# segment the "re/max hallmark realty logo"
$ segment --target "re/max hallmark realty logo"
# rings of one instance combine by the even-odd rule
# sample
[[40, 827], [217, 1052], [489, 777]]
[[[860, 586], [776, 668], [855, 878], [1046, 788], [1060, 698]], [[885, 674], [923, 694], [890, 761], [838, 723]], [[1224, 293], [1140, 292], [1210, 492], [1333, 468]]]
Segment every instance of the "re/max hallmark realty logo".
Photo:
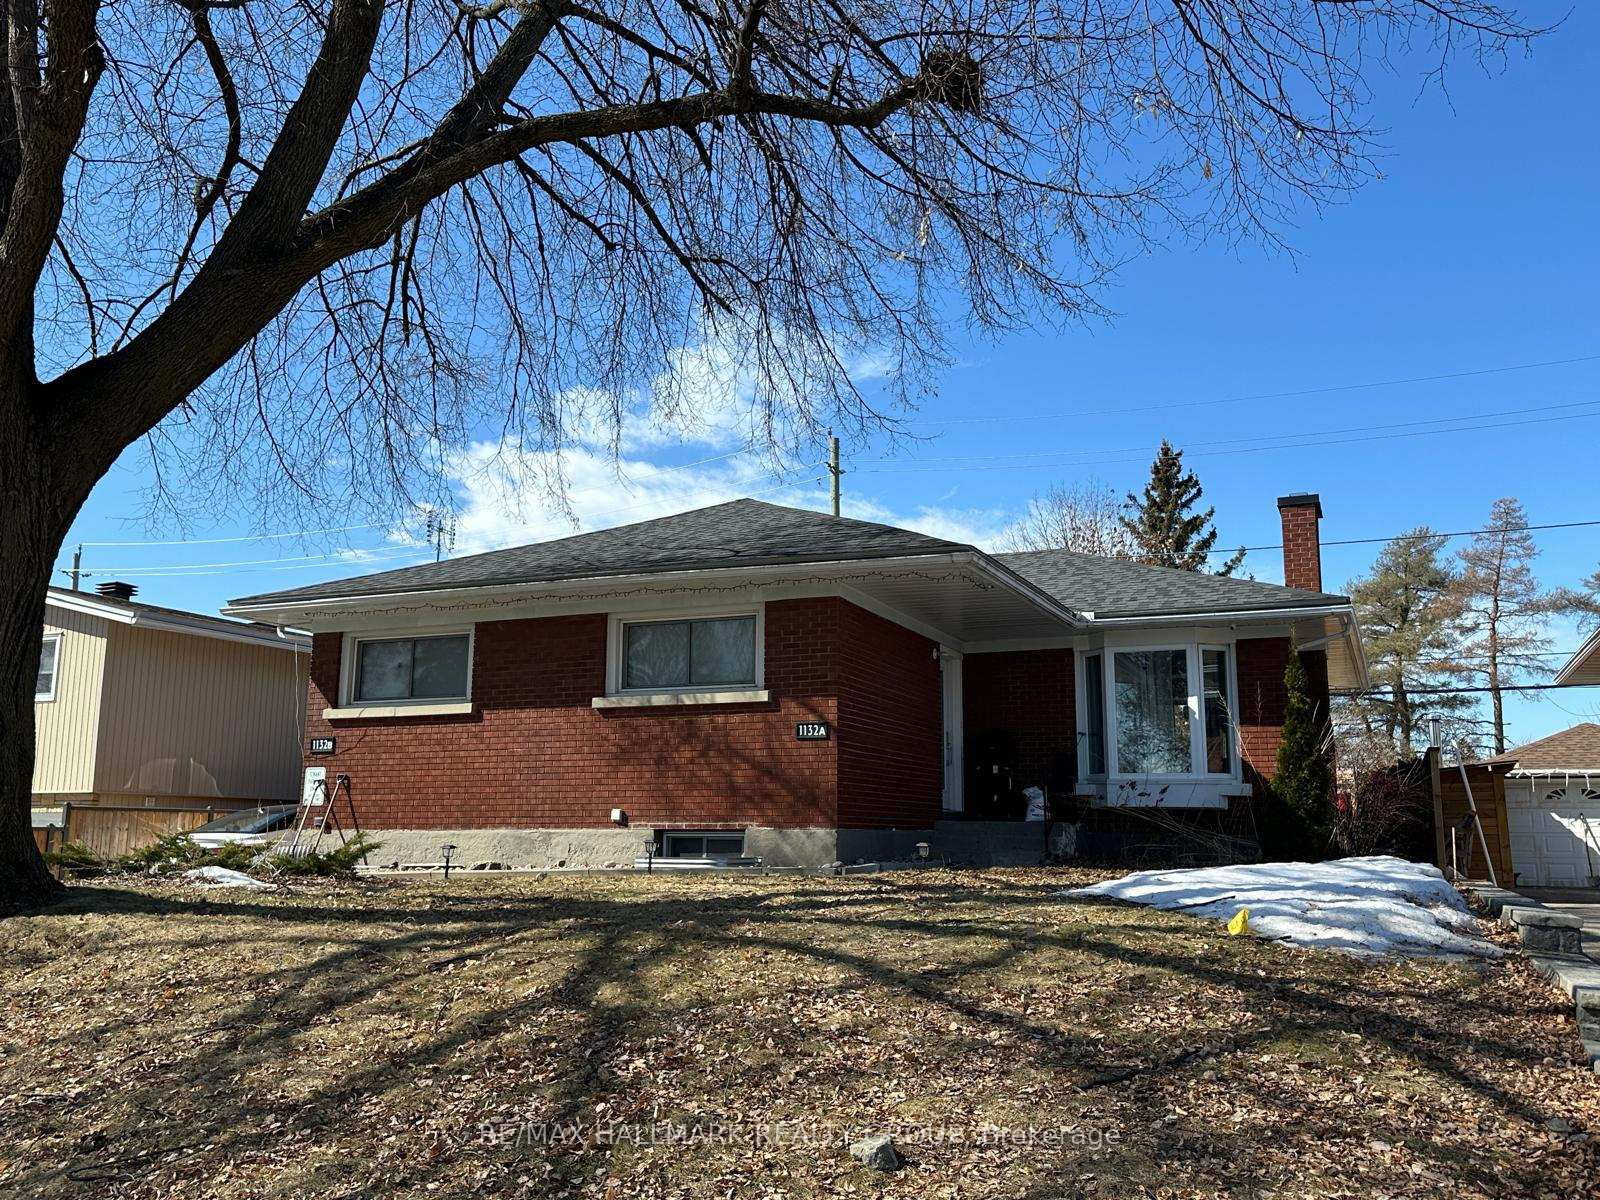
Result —
[[1121, 1142], [1119, 1130], [1070, 1125], [1004, 1127], [992, 1125], [874, 1125], [870, 1127], [814, 1120], [758, 1122], [738, 1117], [663, 1117], [655, 1109], [648, 1120], [609, 1119], [554, 1121], [510, 1120], [481, 1122], [476, 1126], [481, 1144], [532, 1149], [579, 1150], [617, 1146], [684, 1146], [709, 1145], [763, 1148], [800, 1147], [846, 1147], [869, 1136], [886, 1133], [901, 1147], [934, 1146], [1003, 1147], [1049, 1150], [1073, 1148], [1099, 1150]]

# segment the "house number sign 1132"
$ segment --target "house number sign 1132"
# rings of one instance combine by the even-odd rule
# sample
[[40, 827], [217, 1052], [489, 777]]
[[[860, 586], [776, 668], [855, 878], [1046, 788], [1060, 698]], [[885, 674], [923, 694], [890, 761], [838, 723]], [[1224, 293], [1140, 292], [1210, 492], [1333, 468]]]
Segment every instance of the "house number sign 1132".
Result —
[[830, 729], [828, 724], [824, 722], [801, 722], [796, 725], [795, 735], [798, 740], [827, 740], [830, 735]]

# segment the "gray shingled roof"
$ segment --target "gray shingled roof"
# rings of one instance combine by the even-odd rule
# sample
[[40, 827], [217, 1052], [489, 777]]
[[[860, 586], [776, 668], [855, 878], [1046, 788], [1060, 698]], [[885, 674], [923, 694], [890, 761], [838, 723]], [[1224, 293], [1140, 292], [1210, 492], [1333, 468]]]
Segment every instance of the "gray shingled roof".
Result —
[[[277, 604], [412, 591], [505, 585], [742, 566], [794, 565], [977, 551], [971, 546], [881, 524], [743, 499], [652, 520], [540, 543], [238, 599], [232, 605]], [[998, 554], [993, 558], [1070, 609], [1108, 616], [1200, 613], [1238, 609], [1290, 608], [1347, 602], [1345, 597], [1061, 551]]]
[[1000, 562], [1059, 601], [1080, 612], [1093, 612], [1097, 618], [1150, 615], [1179, 615], [1247, 609], [1278, 609], [1348, 603], [1347, 597], [1243, 579], [1140, 564], [1126, 560], [1081, 554], [1060, 550], [995, 554]]
[[276, 603], [399, 592], [501, 585], [703, 569], [861, 560], [972, 551], [974, 547], [876, 523], [779, 506], [749, 498], [673, 515], [546, 542], [237, 599], [231, 605]]

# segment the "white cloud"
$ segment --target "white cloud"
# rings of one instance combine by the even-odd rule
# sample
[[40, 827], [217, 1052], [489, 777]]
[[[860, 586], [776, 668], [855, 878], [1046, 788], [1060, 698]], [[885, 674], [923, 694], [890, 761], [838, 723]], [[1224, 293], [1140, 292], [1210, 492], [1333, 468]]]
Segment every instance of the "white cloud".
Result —
[[[770, 460], [751, 454], [736, 454], [700, 464], [675, 467], [632, 454], [614, 461], [603, 451], [580, 447], [561, 454], [523, 451], [514, 446], [483, 441], [457, 460], [451, 472], [457, 495], [456, 554], [467, 554], [568, 536], [577, 533], [643, 521], [748, 496], [783, 505], [825, 511], [827, 503], [826, 475], [818, 470], [793, 470], [777, 475]], [[988, 548], [995, 547], [1015, 517], [999, 509], [919, 505], [908, 510], [848, 490], [849, 474], [843, 509], [846, 516], [889, 524]]]

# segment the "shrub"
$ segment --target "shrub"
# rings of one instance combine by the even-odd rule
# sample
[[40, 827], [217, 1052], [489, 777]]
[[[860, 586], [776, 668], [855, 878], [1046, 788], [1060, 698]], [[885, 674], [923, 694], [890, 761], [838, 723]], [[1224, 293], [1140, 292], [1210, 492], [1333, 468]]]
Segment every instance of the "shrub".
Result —
[[44, 856], [47, 863], [53, 866], [68, 868], [91, 868], [103, 866], [101, 861], [83, 842], [68, 842], [55, 849], [48, 852]]
[[1285, 675], [1287, 699], [1269, 811], [1263, 814], [1262, 831], [1263, 849], [1273, 858], [1319, 860], [1326, 856], [1334, 826], [1333, 781], [1330, 763], [1330, 733], [1326, 716], [1310, 693], [1305, 669], [1299, 654], [1291, 653]]
[[364, 856], [379, 848], [380, 844], [362, 834], [346, 844], [327, 852], [310, 852], [294, 855], [283, 853], [272, 854], [265, 862], [265, 866], [278, 874], [294, 876], [349, 876], [354, 874], [356, 866]]
[[168, 835], [149, 845], [128, 853], [113, 864], [115, 869], [138, 872], [164, 868], [171, 869], [192, 867], [208, 861], [208, 851], [196, 843], [185, 832]]

